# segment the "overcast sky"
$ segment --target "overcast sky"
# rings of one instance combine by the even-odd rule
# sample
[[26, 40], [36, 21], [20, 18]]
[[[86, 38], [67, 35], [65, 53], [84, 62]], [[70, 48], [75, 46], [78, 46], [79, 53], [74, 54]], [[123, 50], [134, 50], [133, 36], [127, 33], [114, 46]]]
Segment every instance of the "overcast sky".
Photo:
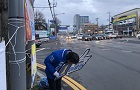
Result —
[[[95, 23], [97, 23], [96, 22], [95, 18], [99, 17], [99, 23], [100, 25], [103, 24], [105, 25], [109, 23], [108, 22], [109, 14], [107, 12], [111, 11], [111, 16], [113, 16], [117, 14], [121, 13], [128, 10], [136, 8], [140, 8], [140, 0], [55, 0], [56, 3], [57, 1], [57, 7], [55, 7], [55, 10], [56, 14], [62, 13], [66, 13], [64, 14], [57, 15], [57, 16], [61, 22], [62, 25], [73, 25], [73, 18], [75, 14], [80, 14], [82, 16], [89, 16], [90, 22]], [[37, 7], [44, 7], [42, 6], [48, 7], [48, 0], [35, 0], [34, 6]], [[39, 10], [43, 12], [47, 21], [49, 19], [52, 19], [51, 15], [50, 10], [49, 8], [44, 9], [40, 8], [42, 9], [38, 9]], [[53, 3], [53, 0], [50, 0], [52, 6]], [[38, 8], [34, 9], [36, 10], [36, 9]]]

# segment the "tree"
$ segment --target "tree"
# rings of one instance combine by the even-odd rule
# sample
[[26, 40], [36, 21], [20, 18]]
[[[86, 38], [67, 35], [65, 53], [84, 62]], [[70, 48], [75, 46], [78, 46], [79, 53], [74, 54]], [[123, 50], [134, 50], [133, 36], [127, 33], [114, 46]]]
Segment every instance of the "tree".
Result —
[[38, 11], [35, 11], [35, 19], [34, 17], [35, 25], [35, 30], [47, 29], [46, 22], [44, 14], [40, 11], [36, 10]]

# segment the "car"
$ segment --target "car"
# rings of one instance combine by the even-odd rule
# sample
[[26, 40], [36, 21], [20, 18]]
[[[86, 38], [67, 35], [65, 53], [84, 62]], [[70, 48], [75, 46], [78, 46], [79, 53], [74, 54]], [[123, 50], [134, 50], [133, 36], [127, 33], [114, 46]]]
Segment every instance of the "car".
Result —
[[76, 39], [78, 37], [76, 35], [72, 35], [71, 37], [72, 39]]
[[77, 35], [77, 39], [80, 40], [82, 40], [83, 33], [81, 33]]
[[35, 42], [37, 48], [40, 47], [40, 46], [42, 43], [40, 39], [36, 39]]
[[95, 40], [103, 40], [103, 37], [101, 35], [95, 34], [93, 36], [92, 34], [92, 39]]
[[67, 38], [66, 39], [70, 40], [71, 38], [71, 36], [69, 35], [65, 37]]
[[122, 38], [124, 36], [122, 35], [117, 35], [117, 38]]
[[111, 39], [112, 38], [116, 39], [117, 37], [117, 35], [113, 33], [108, 35]]
[[136, 35], [136, 38], [140, 39], [140, 33]]
[[88, 35], [89, 34], [84, 34], [82, 37], [82, 41], [87, 41], [85, 40], [90, 41], [92, 40], [92, 36]]
[[110, 37], [106, 34], [102, 34], [100, 35], [104, 38], [102, 39], [110, 39]]
[[42, 42], [46, 42], [50, 41], [49, 37], [45, 37], [38, 39]]

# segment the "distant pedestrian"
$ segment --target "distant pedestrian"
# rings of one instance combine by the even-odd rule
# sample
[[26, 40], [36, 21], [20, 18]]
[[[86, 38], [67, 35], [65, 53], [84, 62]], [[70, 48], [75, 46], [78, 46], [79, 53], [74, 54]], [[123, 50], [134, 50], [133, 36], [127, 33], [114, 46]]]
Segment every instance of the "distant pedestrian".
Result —
[[44, 62], [46, 66], [45, 72], [47, 76], [48, 81], [50, 90], [61, 90], [61, 78], [60, 78], [56, 80], [53, 80], [58, 77], [59, 77], [59, 73], [58, 72], [63, 65], [67, 63], [70, 64], [77, 64], [79, 61], [79, 55], [71, 50], [65, 49], [61, 49], [63, 50], [58, 50], [53, 52], [48, 56], [46, 58]]

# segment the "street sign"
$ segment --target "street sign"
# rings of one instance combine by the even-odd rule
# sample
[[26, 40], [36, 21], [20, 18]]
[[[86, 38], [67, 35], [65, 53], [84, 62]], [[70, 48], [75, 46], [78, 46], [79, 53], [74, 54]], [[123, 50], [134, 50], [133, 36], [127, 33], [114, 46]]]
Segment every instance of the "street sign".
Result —
[[59, 30], [67, 30], [69, 28], [67, 27], [59, 27]]
[[54, 23], [54, 20], [50, 20], [51, 23]]

